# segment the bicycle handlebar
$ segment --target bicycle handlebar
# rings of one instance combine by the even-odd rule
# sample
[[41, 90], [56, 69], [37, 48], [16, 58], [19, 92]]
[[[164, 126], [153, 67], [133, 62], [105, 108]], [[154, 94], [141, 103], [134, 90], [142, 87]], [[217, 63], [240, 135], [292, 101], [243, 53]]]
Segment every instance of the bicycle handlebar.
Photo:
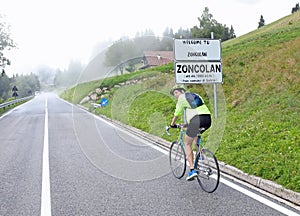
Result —
[[166, 133], [168, 136], [172, 136], [171, 135], [169, 132], [170, 129], [173, 128], [183, 128], [184, 126], [185, 125], [181, 125], [177, 124], [173, 126], [169, 125], [171, 126], [166, 126]]

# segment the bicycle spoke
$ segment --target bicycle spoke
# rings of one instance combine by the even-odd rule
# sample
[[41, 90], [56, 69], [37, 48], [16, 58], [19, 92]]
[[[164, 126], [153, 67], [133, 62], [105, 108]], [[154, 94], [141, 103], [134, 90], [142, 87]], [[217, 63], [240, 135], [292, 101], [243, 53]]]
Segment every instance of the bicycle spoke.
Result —
[[172, 143], [170, 148], [169, 155], [170, 169], [171, 167], [172, 172], [175, 177], [180, 179], [184, 174], [186, 169], [186, 159], [185, 155], [184, 150], [180, 142], [177, 141]]
[[206, 149], [202, 149], [202, 160], [199, 159], [199, 153], [196, 158], [197, 162], [197, 169], [196, 167], [198, 174], [197, 179], [199, 184], [203, 190], [209, 193], [210, 193], [214, 192], [217, 188], [219, 183], [220, 173], [218, 163], [213, 153]]

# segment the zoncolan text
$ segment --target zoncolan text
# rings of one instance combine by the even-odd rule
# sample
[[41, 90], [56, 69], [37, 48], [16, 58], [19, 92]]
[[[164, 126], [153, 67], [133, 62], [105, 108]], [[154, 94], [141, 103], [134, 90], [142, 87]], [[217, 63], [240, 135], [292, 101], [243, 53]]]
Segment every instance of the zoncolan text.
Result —
[[222, 72], [222, 66], [219, 62], [219, 64], [176, 64], [176, 72], [179, 73], [211, 73]]

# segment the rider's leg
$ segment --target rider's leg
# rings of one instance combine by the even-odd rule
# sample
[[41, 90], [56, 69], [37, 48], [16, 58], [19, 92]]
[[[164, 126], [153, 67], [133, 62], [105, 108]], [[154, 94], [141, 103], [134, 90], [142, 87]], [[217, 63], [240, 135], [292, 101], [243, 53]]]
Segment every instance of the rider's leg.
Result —
[[197, 154], [199, 150], [198, 145], [198, 136], [194, 138], [192, 145], [193, 146], [195, 147]]
[[199, 116], [196, 116], [192, 118], [187, 126], [187, 129], [184, 141], [186, 149], [186, 153], [187, 159], [189, 163], [190, 169], [193, 169], [194, 167], [194, 157], [192, 149], [192, 144], [194, 140], [197, 136], [197, 134], [199, 130], [199, 124], [200, 126], [199, 120]]
[[190, 169], [194, 169], [194, 158], [192, 148], [192, 144], [194, 140], [194, 137], [189, 137], [191, 136], [186, 135], [184, 141], [186, 149], [186, 153], [188, 162], [190, 167]]

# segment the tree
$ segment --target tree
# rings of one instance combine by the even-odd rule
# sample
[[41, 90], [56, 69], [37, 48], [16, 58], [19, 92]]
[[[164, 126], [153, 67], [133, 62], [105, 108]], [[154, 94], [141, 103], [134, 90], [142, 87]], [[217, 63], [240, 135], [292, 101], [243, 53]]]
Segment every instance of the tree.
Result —
[[259, 24], [258, 27], [259, 28], [264, 26], [265, 25], [265, 21], [262, 15], [261, 14], [260, 20], [258, 24]]
[[8, 94], [11, 89], [10, 86], [10, 81], [9, 77], [5, 74], [1, 77], [0, 78], [0, 99], [3, 98], [1, 99], [6, 100], [9, 96]]
[[57, 87], [68, 87], [77, 84], [79, 78], [81, 73], [84, 69], [84, 65], [79, 61], [77, 60], [74, 60], [70, 61], [68, 69], [64, 71], [59, 70], [61, 69], [56, 69], [55, 72], [54, 85]]
[[236, 38], [236, 37], [232, 24], [229, 32], [230, 38]]
[[194, 26], [191, 30], [192, 36], [194, 37], [205, 38], [209, 38], [211, 37], [212, 27], [216, 25], [217, 21], [211, 17], [213, 17], [213, 15], [209, 13], [209, 11], [208, 7], [205, 7], [200, 19], [198, 16], [198, 20], [200, 24], [198, 28], [198, 26]]
[[189, 29], [183, 30], [185, 29], [180, 28], [176, 34], [175, 32], [175, 38], [179, 39], [180, 38], [192, 38], [192, 35], [190, 30]]
[[108, 49], [105, 54], [105, 58], [104, 62], [105, 66], [109, 67], [112, 66], [112, 67], [117, 66], [121, 74], [123, 74], [124, 66], [122, 63], [132, 58], [135, 54], [134, 54], [137, 50], [132, 40], [119, 40], [111, 46]]
[[299, 3], [297, 3], [295, 7], [292, 8], [292, 13], [297, 12], [299, 9]]
[[17, 78], [10, 84], [11, 88], [9, 89], [13, 89], [15, 85], [17, 88], [18, 93], [17, 93], [20, 98], [32, 95], [35, 91], [39, 91], [40, 89], [40, 83], [38, 78], [36, 74], [31, 73], [30, 75], [23, 75], [17, 76]]
[[[36, 74], [31, 73], [30, 75], [15, 75], [14, 74], [12, 78], [9, 78], [5, 73], [4, 75], [0, 80], [0, 101], [4, 101], [12, 97], [15, 97], [18, 95], [18, 97], [25, 97], [31, 95], [36, 91], [40, 91], [40, 83], [38, 78]], [[15, 90], [14, 86], [17, 86], [17, 91], [12, 91]], [[17, 95], [15, 94], [13, 95], [14, 92], [16, 93], [17, 92]]]
[[234, 30], [232, 26], [230, 30], [227, 26], [217, 22], [214, 18], [213, 20], [213, 15], [209, 13], [209, 9], [206, 6], [202, 14], [200, 19], [199, 17], [198, 20], [200, 24], [199, 26], [194, 26], [191, 30], [191, 36], [194, 38], [210, 38], [211, 36], [211, 32], [215, 33], [214, 34], [214, 38], [217, 38], [223, 40], [221, 41], [225, 41], [227, 40], [235, 37]]
[[163, 37], [160, 42], [160, 46], [159, 50], [172, 51], [173, 49], [173, 42], [174, 34], [172, 29], [166, 28], [164, 32], [163, 33]]
[[10, 63], [11, 63], [9, 59], [5, 57], [4, 52], [5, 50], [10, 49], [16, 47], [15, 43], [14, 42], [10, 37], [10, 26], [4, 21], [3, 17], [0, 13], [0, 67], [2, 68], [1, 73], [2, 77], [4, 74], [4, 69], [6, 65], [10, 65]]
[[119, 69], [122, 75], [124, 69], [121, 64], [123, 62], [127, 60], [132, 58], [132, 56], [135, 56], [135, 53], [137, 50], [132, 40], [119, 40], [119, 41], [115, 43], [111, 46], [108, 49], [105, 54], [105, 62], [104, 60], [105, 66], [115, 66], [120, 65]]

